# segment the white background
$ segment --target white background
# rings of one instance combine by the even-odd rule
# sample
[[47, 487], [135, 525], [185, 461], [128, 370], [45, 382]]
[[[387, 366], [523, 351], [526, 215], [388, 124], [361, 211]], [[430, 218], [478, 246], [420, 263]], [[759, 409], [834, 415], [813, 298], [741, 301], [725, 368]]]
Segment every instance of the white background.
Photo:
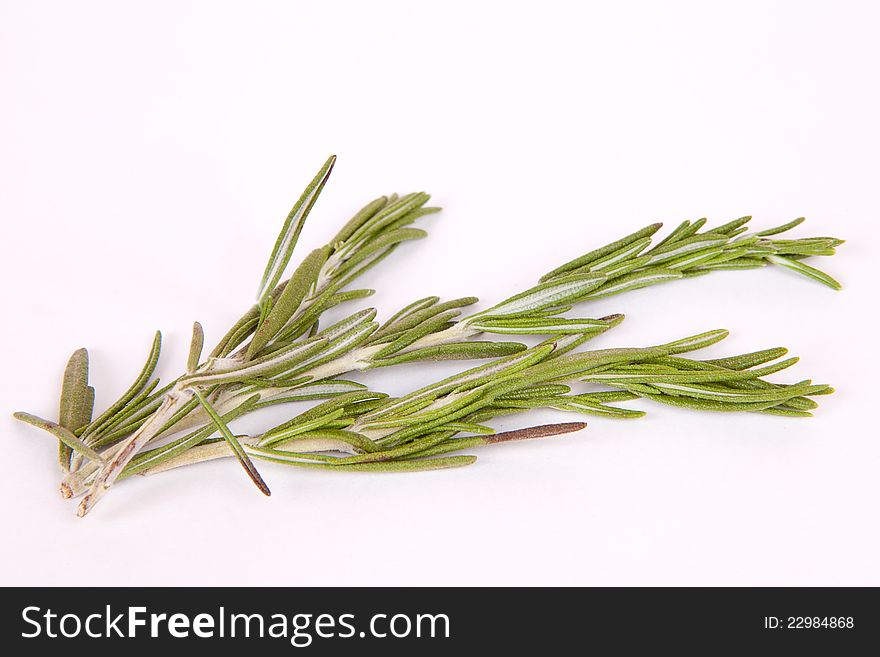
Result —
[[[880, 585], [880, 443], [876, 433], [877, 300], [880, 14], [872, 2], [605, 3], [3, 2], [0, 11], [0, 187], [3, 368], [0, 584], [328, 584]], [[704, 414], [632, 402], [650, 415], [636, 422], [596, 419], [580, 434], [483, 450], [477, 465], [459, 470], [399, 475], [329, 474], [261, 465], [274, 495], [261, 497], [232, 460], [122, 483], [83, 521], [58, 495], [53, 440], [10, 419], [16, 409], [56, 418], [61, 373], [70, 351], [88, 346], [100, 411], [128, 385], [144, 359], [154, 329], [165, 332], [162, 374], [173, 377], [185, 360], [192, 320], [201, 320], [212, 345], [250, 303], [277, 231], [292, 202], [330, 152], [340, 161], [301, 238], [299, 254], [323, 243], [361, 205], [379, 194], [426, 189], [446, 210], [424, 222], [430, 238], [404, 247], [366, 278], [383, 317], [418, 296], [477, 294], [489, 302], [523, 288], [553, 266], [652, 221], [707, 217], [720, 222], [750, 213], [761, 228], [808, 216], [798, 235], [835, 235], [848, 239], [838, 256], [818, 263], [846, 284], [839, 294], [779, 269], [721, 273], [628, 294], [578, 308], [587, 317], [624, 311], [628, 321], [593, 344], [600, 346], [648, 345], [720, 326], [733, 332], [712, 356], [784, 344], [803, 360], [777, 380], [815, 379], [838, 387], [812, 420]], [[382, 390], [399, 394], [452, 368], [420, 366], [391, 370], [361, 379]], [[548, 414], [497, 421], [501, 429], [570, 416]]]

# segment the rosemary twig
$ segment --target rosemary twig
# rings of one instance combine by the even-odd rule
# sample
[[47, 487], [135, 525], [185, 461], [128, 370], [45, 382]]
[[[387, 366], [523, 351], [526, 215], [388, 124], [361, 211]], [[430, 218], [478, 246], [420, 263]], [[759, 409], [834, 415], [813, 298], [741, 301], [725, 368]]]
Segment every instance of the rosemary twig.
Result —
[[[554, 269], [532, 287], [475, 313], [476, 296], [444, 301], [432, 296], [413, 302], [380, 324], [375, 308], [357, 311], [323, 329], [320, 324], [326, 310], [373, 294], [369, 289], [347, 289], [354, 280], [404, 243], [427, 235], [411, 224], [433, 211], [424, 192], [377, 198], [356, 214], [327, 245], [312, 251], [283, 283], [282, 279], [304, 225], [336, 162], [331, 156], [315, 176], [286, 218], [259, 285], [257, 301], [229, 330], [203, 362], [203, 327], [195, 322], [185, 373], [162, 388], [154, 377], [162, 339], [157, 332], [145, 366], [130, 388], [102, 414], [92, 420], [94, 389], [88, 385], [88, 356], [84, 349], [73, 353], [65, 373], [58, 424], [20, 413], [15, 416], [50, 432], [58, 439], [65, 497], [84, 494], [78, 513], [84, 516], [118, 478], [161, 471], [198, 461], [235, 455], [262, 492], [269, 493], [251, 459], [324, 469], [371, 471], [408, 471], [468, 465], [474, 457], [441, 456], [461, 449], [577, 430], [583, 423], [548, 425], [499, 434], [484, 423], [497, 416], [543, 408], [611, 417], [636, 418], [644, 412], [615, 405], [637, 397], [698, 410], [757, 412], [790, 416], [806, 416], [816, 406], [811, 397], [832, 391], [808, 381], [784, 385], [763, 378], [793, 364], [779, 349], [705, 361], [680, 356], [722, 339], [727, 332], [715, 331], [655, 347], [580, 351], [582, 344], [619, 324], [623, 315], [592, 318], [564, 316], [576, 304], [668, 281], [699, 276], [715, 271], [781, 265], [836, 289], [839, 283], [803, 260], [832, 254], [843, 241], [831, 237], [784, 239], [777, 237], [803, 220], [748, 235], [748, 216], [708, 230], [705, 219], [684, 222], [655, 243], [661, 224], [653, 224]], [[427, 360], [491, 359], [486, 363], [395, 399], [336, 378], [347, 373]], [[226, 423], [268, 405], [318, 400], [320, 404], [259, 435], [238, 438]], [[509, 339], [484, 341], [483, 336], [544, 335], [548, 339], [532, 348]], [[595, 391], [572, 394], [572, 381], [604, 387]]]

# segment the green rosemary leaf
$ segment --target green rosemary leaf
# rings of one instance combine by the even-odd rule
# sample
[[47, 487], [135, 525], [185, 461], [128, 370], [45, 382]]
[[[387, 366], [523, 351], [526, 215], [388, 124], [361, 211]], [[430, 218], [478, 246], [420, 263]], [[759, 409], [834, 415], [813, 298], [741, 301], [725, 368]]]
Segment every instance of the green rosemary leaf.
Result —
[[[365, 389], [349, 391], [317, 405], [286, 422], [271, 429], [263, 434], [262, 442], [267, 444], [285, 436], [296, 435], [304, 430], [309, 431], [319, 426], [315, 421], [331, 421], [341, 416], [339, 412], [345, 413], [350, 405], [358, 401], [377, 399], [383, 399], [388, 396], [383, 393], [379, 393]], [[302, 428], [308, 426], [307, 430]]]
[[[701, 258], [699, 262], [691, 262], [690, 267], [698, 267], [711, 266], [724, 263], [730, 261], [749, 256], [750, 251], [749, 247], [732, 247], [728, 245], [718, 252], [718, 254], [706, 261]], [[701, 254], [695, 254], [699, 256]]]
[[807, 397], [793, 397], [775, 408], [784, 408], [801, 411], [813, 410], [819, 407], [818, 403]]
[[493, 317], [510, 317], [518, 315], [524, 315], [570, 301], [583, 298], [607, 281], [603, 274], [587, 273], [555, 278], [509, 298], [487, 310], [472, 316], [462, 321], [470, 323], [474, 318]]
[[244, 342], [249, 336], [255, 332], [259, 324], [259, 312], [257, 316], [249, 317], [244, 321], [236, 325], [234, 332], [230, 333], [218, 347], [211, 353], [211, 357], [224, 357], [230, 354], [233, 350]]
[[104, 424], [113, 418], [115, 414], [119, 411], [140, 392], [150, 379], [157, 365], [161, 349], [161, 334], [158, 330], [155, 335], [147, 361], [135, 381], [126, 392], [103, 413], [89, 424], [83, 432], [82, 436], [87, 436], [100, 430]]
[[383, 333], [388, 328], [392, 327], [397, 321], [410, 314], [427, 308], [439, 302], [439, 297], [435, 296], [430, 296], [416, 301], [406, 306], [393, 315], [382, 325], [377, 333]]
[[667, 383], [657, 381], [652, 383], [651, 386], [661, 392], [678, 396], [684, 396], [717, 401], [729, 401], [747, 403], [772, 402], [777, 403], [794, 397], [807, 396], [826, 388], [828, 386], [820, 385], [799, 384], [764, 390], [736, 390], [710, 384], [689, 384]]
[[356, 279], [368, 271], [394, 252], [400, 244], [400, 242], [396, 242], [384, 249], [375, 251], [369, 254], [369, 257], [363, 260], [358, 268], [352, 271], [348, 271], [343, 275], [337, 276], [330, 290], [337, 292], [350, 284]]
[[692, 222], [689, 220], [685, 220], [680, 224], [664, 238], [656, 243], [655, 248], [657, 248], [675, 241], [686, 235], [685, 233], [691, 228]]
[[78, 438], [68, 429], [57, 423], [43, 419], [28, 413], [22, 412], [16, 412], [13, 416], [19, 420], [41, 429], [50, 433], [66, 445], [72, 450], [79, 453], [93, 461], [101, 464], [105, 463], [104, 459], [96, 452]]
[[604, 383], [611, 385], [618, 383], [649, 383], [656, 384], [661, 382], [674, 383], [724, 382], [755, 379], [772, 374], [787, 368], [797, 362], [798, 358], [791, 358], [766, 367], [757, 369], [733, 370], [692, 371], [688, 372], [662, 373], [646, 371], [623, 372], [611, 370], [590, 374], [580, 380], [587, 382]]
[[631, 419], [642, 417], [647, 414], [643, 411], [626, 409], [595, 402], [584, 396], [564, 396], [558, 401], [554, 401], [547, 404], [548, 407], [564, 411], [570, 411], [609, 417]]
[[637, 395], [667, 405], [701, 411], [724, 412], [761, 412], [773, 406], [775, 402], [747, 403], [735, 403], [713, 400], [671, 396], [657, 393], [657, 391], [651, 392], [638, 391]]
[[388, 204], [356, 230], [352, 234], [346, 241], [346, 250], [357, 248], [358, 245], [370, 239], [380, 233], [391, 224], [412, 211], [426, 204], [430, 197], [427, 193], [416, 192], [393, 201], [389, 200]]
[[460, 310], [450, 310], [437, 314], [409, 329], [394, 333], [383, 339], [376, 339], [375, 334], [371, 338], [371, 344], [385, 344], [387, 339], [387, 344], [374, 355], [374, 359], [381, 359], [392, 355], [408, 347], [425, 336], [436, 333], [445, 328], [460, 314]]
[[[401, 311], [396, 318], [387, 322], [374, 335], [371, 343], [386, 342], [388, 338], [396, 338], [441, 314], [452, 310], [469, 306], [478, 302], [478, 297], [464, 297], [437, 304], [437, 298], [429, 297], [413, 304]], [[451, 318], [457, 315], [446, 315]]]
[[604, 332], [609, 328], [609, 324], [600, 320], [590, 319], [569, 319], [553, 317], [547, 318], [518, 317], [516, 318], [487, 318], [471, 324], [473, 328], [489, 333], [502, 334], [575, 334]]
[[342, 464], [305, 462], [292, 459], [282, 451], [254, 449], [252, 453], [256, 457], [264, 460], [307, 468], [333, 470], [343, 472], [411, 472], [461, 467], [473, 464], [478, 458], [474, 456], [456, 456], [450, 457], [368, 463]]
[[257, 327], [258, 328], [263, 324], [270, 313], [274, 305], [274, 301], [270, 295], [264, 303], [260, 306], [259, 311], [260, 312]]
[[[209, 356], [215, 358], [224, 357], [245, 340], [249, 335], [255, 331], [265, 313], [265, 304], [259, 305], [255, 304], [227, 332]], [[274, 304], [283, 292], [286, 287], [288, 281], [283, 281], [274, 288], [268, 298]]]
[[780, 347], [752, 352], [732, 357], [707, 360], [705, 363], [721, 367], [728, 369], [739, 370], [763, 364], [782, 357], [788, 353], [788, 349]]
[[752, 218], [751, 216], [745, 216], [729, 222], [711, 230], [712, 233], [724, 235], [733, 236], [750, 222]]
[[400, 228], [400, 229], [383, 232], [374, 239], [370, 240], [360, 247], [340, 266], [333, 273], [337, 276], [342, 276], [354, 270], [360, 265], [376, 254], [384, 251], [405, 241], [421, 239], [427, 236], [427, 231], [415, 228]]
[[116, 440], [136, 430], [160, 405], [164, 396], [173, 386], [175, 381], [156, 390], [159, 380], [155, 379], [134, 399], [132, 400], [109, 421], [90, 437], [90, 442], [95, 446], [101, 446], [111, 444]]
[[81, 408], [81, 414], [80, 419], [75, 422], [81, 425], [75, 432], [78, 436], [82, 432], [91, 420], [93, 413], [96, 392], [94, 386], [87, 386]]
[[282, 330], [289, 320], [300, 307], [302, 302], [309, 290], [314, 284], [320, 272], [330, 253], [330, 246], [313, 250], [302, 262], [291, 277], [277, 301], [273, 306], [264, 321], [260, 323], [248, 347], [246, 354], [246, 359], [251, 360]]
[[[378, 449], [374, 442], [362, 434], [348, 430], [328, 429], [321, 429], [298, 434], [287, 439], [278, 446], [286, 451], [296, 451], [297, 446], [301, 452], [304, 443], [311, 441], [333, 441], [347, 445], [361, 452], [370, 453]], [[259, 445], [264, 447], [267, 445]]]
[[[701, 218], [694, 221], [688, 226], [683, 229], [672, 241], [680, 241], [695, 235], [707, 222], [707, 218]], [[658, 247], [662, 245], [658, 243]], [[712, 232], [717, 232], [713, 230]]]
[[301, 434], [315, 430], [326, 429], [333, 421], [342, 417], [345, 413], [345, 408], [336, 408], [336, 409], [319, 416], [310, 419], [296, 418], [290, 423], [285, 423], [284, 428], [277, 428], [265, 433], [260, 441], [260, 445], [271, 447], [284, 443]]
[[564, 379], [572, 379], [593, 370], [606, 366], [655, 358], [669, 353], [669, 346], [634, 348], [621, 348], [597, 350], [586, 352], [572, 353], [556, 358], [537, 363], [521, 373], [517, 374], [517, 378], [530, 385], [537, 383], [551, 382]]
[[191, 388], [192, 391], [198, 401], [210, 417], [227, 442], [242, 466], [253, 482], [262, 493], [267, 496], [271, 495], [271, 492], [249, 457], [235, 436], [229, 429], [227, 425], [214, 409], [213, 407], [196, 388]]
[[827, 256], [834, 255], [836, 246], [840, 243], [840, 239], [830, 238], [811, 238], [795, 240], [776, 240], [772, 241], [772, 247], [777, 255], [796, 256]]
[[716, 264], [711, 263], [691, 271], [690, 274], [706, 273], [717, 270], [735, 270], [760, 268], [766, 266], [766, 262], [762, 259], [749, 257], [741, 257], [736, 259]]
[[88, 353], [86, 349], [78, 349], [71, 355], [64, 372], [59, 412], [59, 424], [72, 432], [76, 431], [89, 423], [91, 419], [91, 409], [88, 409], [88, 380], [89, 364]]
[[682, 272], [661, 268], [652, 268], [642, 271], [637, 271], [609, 281], [603, 285], [589, 293], [585, 298], [594, 299], [613, 295], [670, 280], [682, 278]]
[[480, 436], [468, 437], [448, 439], [410, 456], [403, 457], [401, 460], [406, 461], [431, 457], [478, 447], [484, 446], [488, 444], [485, 438]]
[[[318, 352], [303, 362], [295, 369], [291, 371], [290, 375], [296, 375], [304, 373], [310, 373], [314, 375], [312, 370], [345, 355], [366, 343], [378, 327], [378, 322], [369, 321], [359, 323], [343, 334], [331, 340]], [[346, 370], [355, 369], [356, 362], [352, 362], [350, 367]]]
[[574, 308], [574, 305], [564, 305], [560, 306], [555, 306], [531, 313], [531, 317], [539, 318], [542, 317], [553, 317], [558, 315], [562, 315], [570, 311]]
[[620, 277], [643, 268], [651, 261], [651, 255], [642, 255], [637, 257], [622, 261], [617, 264], [613, 265], [607, 269], [603, 269], [601, 273], [605, 274], [609, 281]]
[[369, 289], [357, 289], [335, 293], [329, 296], [326, 302], [322, 307], [322, 312], [338, 305], [352, 301], [367, 298], [375, 294], [375, 290]]
[[199, 363], [204, 342], [204, 332], [200, 323], [196, 321], [193, 325], [192, 335], [189, 353], [187, 363], [187, 373], [193, 373], [197, 368]]
[[481, 435], [494, 435], [496, 431], [492, 428], [484, 425], [461, 421], [459, 422], [454, 422], [444, 425], [443, 429], [447, 431], [453, 431], [457, 433], [464, 432]]
[[496, 402], [535, 399], [544, 399], [555, 396], [563, 395], [571, 392], [571, 387], [563, 384], [540, 384], [519, 389], [496, 397]]
[[295, 389], [287, 391], [282, 396], [260, 402], [259, 407], [298, 401], [311, 401], [335, 397], [352, 391], [365, 390], [366, 386], [355, 382], [340, 380], [329, 380], [300, 385]]
[[284, 373], [288, 373], [292, 377], [294, 368], [311, 357], [325, 347], [328, 341], [323, 336], [318, 336], [309, 339], [240, 365], [225, 368], [215, 373], [211, 373], [210, 369], [205, 372], [183, 377], [181, 381], [189, 386], [215, 384], [244, 381], [258, 377], [267, 377]]
[[358, 229], [366, 222], [372, 218], [388, 204], [388, 197], [383, 196], [376, 199], [365, 206], [349, 220], [331, 241], [331, 245], [335, 247], [340, 245], [348, 240], [354, 233]]
[[489, 342], [474, 341], [467, 342], [432, 346], [405, 352], [390, 357], [373, 359], [370, 369], [417, 361], [464, 360], [494, 358], [516, 354], [526, 350], [525, 345], [513, 342]]
[[648, 226], [627, 236], [598, 249], [594, 250], [559, 267], [541, 277], [540, 282], [544, 282], [564, 275], [573, 270], [576, 270], [620, 249], [625, 246], [642, 238], [651, 236], [655, 233], [662, 227], [662, 223], [656, 223]]
[[805, 217], [799, 217], [788, 223], [769, 229], [761, 231], [756, 233], [757, 236], [764, 237], [776, 235], [787, 231], [799, 225], [805, 221]]
[[410, 211], [394, 221], [388, 224], [384, 229], [386, 231], [393, 231], [410, 225], [422, 217], [437, 213], [441, 211], [441, 207], [427, 207], [423, 206]]
[[693, 236], [685, 239], [664, 245], [651, 251], [651, 264], [656, 265], [663, 264], [687, 254], [697, 251], [702, 251], [709, 248], [723, 245], [730, 239], [724, 235], [714, 235], [710, 233]]
[[[663, 264], [666, 268], [679, 271], [683, 271], [716, 261], [726, 255], [723, 245], [719, 246], [717, 245], [707, 249], [695, 251], [673, 259]], [[727, 259], [733, 259], [747, 253], [747, 249], [741, 249], [739, 253]]]
[[481, 365], [415, 391], [401, 398], [390, 400], [376, 411], [367, 415], [367, 419], [378, 415], [378, 411], [398, 414], [408, 412], [413, 408], [417, 408], [425, 402], [456, 389], [465, 389], [476, 387], [489, 380], [515, 373], [545, 359], [553, 352], [554, 348], [552, 344], [535, 347], [514, 355], [500, 358], [489, 363]]
[[668, 355], [673, 355], [701, 349], [712, 345], [728, 337], [729, 331], [722, 329], [716, 329], [662, 345], [668, 350]]
[[311, 377], [307, 376], [296, 377], [284, 376], [283, 375], [272, 378], [256, 378], [244, 380], [240, 382], [245, 386], [257, 388], [292, 388], [311, 381]]
[[262, 306], [269, 295], [279, 282], [291, 257], [306, 219], [322, 190], [332, 170], [336, 157], [332, 155], [325, 163], [303, 193], [288, 215], [277, 239], [260, 284], [257, 295], [258, 305]]
[[622, 266], [621, 264], [629, 261], [638, 256], [645, 248], [651, 244], [651, 238], [645, 237], [621, 248], [608, 255], [601, 258], [578, 270], [578, 272], [585, 270], [595, 272], [601, 272], [607, 275], [609, 271], [615, 270]]
[[829, 275], [804, 263], [777, 255], [770, 255], [767, 259], [771, 262], [785, 267], [818, 281], [833, 289], [838, 290], [842, 288], [841, 284]]
[[[59, 424], [73, 433], [89, 424], [93, 410], [94, 396], [94, 389], [88, 385], [88, 353], [86, 349], [78, 349], [71, 356], [65, 369], [62, 386], [62, 390], [59, 407]], [[68, 471], [70, 466], [71, 448], [63, 441], [59, 440], [58, 447], [59, 464], [64, 472]]]
[[809, 417], [813, 416], [810, 412], [777, 407], [770, 407], [772, 408], [763, 409], [757, 412], [768, 414], [789, 417]]

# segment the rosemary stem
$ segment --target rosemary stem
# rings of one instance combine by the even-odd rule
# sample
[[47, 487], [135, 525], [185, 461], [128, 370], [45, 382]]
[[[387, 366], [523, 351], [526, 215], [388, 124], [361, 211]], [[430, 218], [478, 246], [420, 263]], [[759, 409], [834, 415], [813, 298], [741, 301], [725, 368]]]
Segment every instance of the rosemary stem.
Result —
[[167, 422], [186, 405], [194, 393], [176, 388], [168, 393], [159, 408], [131, 437], [120, 443], [119, 449], [114, 458], [97, 473], [94, 481], [78, 506], [77, 515], [81, 517], [88, 513], [112, 485], [128, 462], [153, 438], [161, 431]]
[[[159, 461], [154, 465], [138, 473], [145, 476], [156, 474], [191, 464], [236, 456], [227, 443], [221, 441], [194, 446], [184, 452]], [[358, 453], [349, 445], [338, 440], [318, 438], [295, 441], [297, 453], [342, 452], [354, 455]], [[261, 436], [240, 437], [241, 445], [251, 455], [257, 455], [251, 450], [259, 441]], [[130, 476], [123, 473], [122, 477]]]

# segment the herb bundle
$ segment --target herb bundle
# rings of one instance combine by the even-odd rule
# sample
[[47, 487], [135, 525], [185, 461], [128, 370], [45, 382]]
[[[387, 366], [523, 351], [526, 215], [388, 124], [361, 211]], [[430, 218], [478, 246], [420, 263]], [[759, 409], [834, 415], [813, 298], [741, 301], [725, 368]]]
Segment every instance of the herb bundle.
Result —
[[[202, 327], [195, 322], [185, 373], [163, 387], [155, 376], [162, 340], [157, 332], [142, 371], [121, 397], [97, 417], [93, 417], [95, 392], [88, 382], [88, 354], [84, 348], [73, 353], [65, 371], [57, 423], [20, 412], [15, 417], [49, 432], [57, 439], [63, 497], [82, 497], [77, 513], [84, 516], [117, 480], [136, 474], [151, 474], [206, 460], [234, 456], [262, 493], [270, 492], [253, 461], [267, 461], [301, 467], [347, 471], [413, 471], [469, 465], [476, 457], [452, 453], [511, 440], [557, 435], [584, 428], [583, 422], [568, 422], [497, 433], [487, 423], [496, 417], [541, 408], [619, 418], [638, 418], [644, 413], [617, 404], [639, 398], [697, 410], [748, 411], [787, 416], [808, 416], [817, 403], [812, 399], [833, 389], [807, 381], [779, 385], [764, 378], [796, 363], [781, 347], [720, 359], [700, 360], [684, 356], [723, 339], [727, 331], [713, 331], [650, 347], [586, 350], [581, 345], [619, 324], [623, 315], [592, 318], [566, 316], [577, 304], [671, 280], [700, 276], [716, 271], [781, 265], [838, 290], [836, 280], [803, 261], [810, 257], [832, 255], [842, 241], [831, 237], [781, 239], [777, 237], [803, 220], [749, 234], [748, 216], [708, 230], [705, 219], [683, 222], [660, 241], [655, 237], [662, 224], [653, 224], [552, 270], [531, 287], [482, 311], [471, 312], [476, 296], [444, 301], [435, 296], [416, 300], [380, 324], [377, 309], [359, 310], [324, 328], [320, 323], [328, 309], [371, 296], [373, 290], [352, 288], [353, 282], [404, 243], [427, 235], [413, 223], [437, 210], [424, 192], [382, 197], [364, 206], [326, 246], [314, 250], [283, 280], [303, 226], [331, 172], [336, 158], [330, 157], [310, 183], [286, 218], [258, 287], [257, 302], [229, 330], [206, 358]], [[342, 377], [347, 373], [419, 361], [487, 359], [485, 363], [395, 399]], [[258, 435], [235, 435], [228, 423], [267, 406], [296, 402], [318, 403]], [[518, 335], [544, 336], [544, 341], [530, 348], [509, 338]], [[590, 392], [575, 392], [571, 385], [592, 384]]]

